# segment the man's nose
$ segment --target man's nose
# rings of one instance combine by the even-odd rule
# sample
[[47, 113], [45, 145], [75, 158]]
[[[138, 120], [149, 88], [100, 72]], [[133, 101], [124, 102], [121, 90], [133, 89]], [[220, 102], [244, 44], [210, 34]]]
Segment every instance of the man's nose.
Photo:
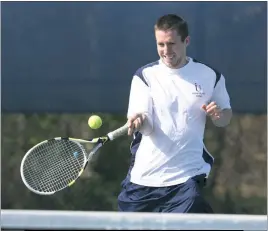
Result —
[[167, 54], [170, 52], [170, 47], [166, 45], [165, 45], [163, 49], [164, 53]]

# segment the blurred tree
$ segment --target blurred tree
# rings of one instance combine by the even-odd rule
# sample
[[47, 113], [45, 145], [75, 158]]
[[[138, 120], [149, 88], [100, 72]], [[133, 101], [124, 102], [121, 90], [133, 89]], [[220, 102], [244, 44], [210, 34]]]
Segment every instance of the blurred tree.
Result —
[[[97, 130], [91, 130], [87, 124], [88, 114], [50, 114], [36, 115], [12, 114], [2, 115], [2, 134], [1, 138], [2, 164], [2, 209], [41, 209], [64, 210], [89, 210], [110, 211], [117, 210], [117, 196], [120, 190], [120, 184], [127, 172], [130, 159], [129, 146], [132, 138], [125, 136], [103, 147], [95, 157], [79, 181], [72, 187], [52, 196], [41, 196], [33, 194], [23, 184], [20, 178], [20, 161], [27, 150], [40, 141], [57, 136], [90, 137], [99, 136], [122, 125], [126, 121], [124, 116], [99, 113], [103, 120], [103, 126]], [[266, 115], [234, 115], [232, 122], [227, 128], [217, 128], [208, 120], [205, 136], [205, 142], [208, 149], [215, 158], [215, 163], [205, 190], [206, 196], [217, 213], [266, 214], [267, 185], [266, 158], [267, 139], [266, 130]]]

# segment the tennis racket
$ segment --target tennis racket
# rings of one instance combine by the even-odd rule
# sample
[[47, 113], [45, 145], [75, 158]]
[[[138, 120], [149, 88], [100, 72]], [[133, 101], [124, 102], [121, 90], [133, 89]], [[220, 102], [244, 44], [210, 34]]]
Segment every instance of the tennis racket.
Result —
[[[28, 189], [37, 194], [44, 195], [51, 195], [68, 187], [72, 186], [81, 175], [94, 154], [105, 144], [127, 133], [128, 129], [127, 123], [125, 125], [109, 133], [105, 136], [86, 140], [67, 137], [58, 137], [40, 142], [29, 150], [24, 156], [21, 162], [20, 173], [23, 182]], [[85, 144], [91, 144], [94, 146], [89, 153], [86, 151]]]

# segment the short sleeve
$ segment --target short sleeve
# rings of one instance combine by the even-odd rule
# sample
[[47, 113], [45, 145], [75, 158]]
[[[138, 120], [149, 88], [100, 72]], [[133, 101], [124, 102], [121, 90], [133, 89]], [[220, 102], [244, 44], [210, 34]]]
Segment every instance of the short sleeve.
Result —
[[152, 100], [149, 87], [143, 79], [136, 75], [133, 78], [131, 85], [128, 110], [127, 116], [128, 118], [134, 115], [134, 114], [141, 113], [145, 114], [147, 116], [147, 120], [146, 121], [140, 130], [141, 133], [145, 135], [149, 135], [151, 132], [153, 128], [152, 113], [153, 113], [152, 106]]
[[146, 113], [151, 114], [151, 106], [152, 108], [151, 101], [150, 90], [148, 86], [144, 83], [141, 78], [135, 75], [132, 80], [131, 85], [129, 100], [128, 111], [127, 116], [129, 117], [137, 113]]
[[221, 75], [220, 78], [215, 87], [214, 90], [211, 100], [216, 102], [217, 105], [222, 109], [229, 109], [231, 108], [230, 99], [229, 95], [226, 88], [225, 79], [223, 75]]

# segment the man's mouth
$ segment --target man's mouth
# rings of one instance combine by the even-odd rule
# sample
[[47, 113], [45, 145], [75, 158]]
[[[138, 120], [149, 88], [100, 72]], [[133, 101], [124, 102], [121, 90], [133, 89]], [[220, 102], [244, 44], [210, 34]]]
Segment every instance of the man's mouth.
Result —
[[165, 55], [163, 56], [165, 60], [170, 61], [174, 58], [174, 55]]

